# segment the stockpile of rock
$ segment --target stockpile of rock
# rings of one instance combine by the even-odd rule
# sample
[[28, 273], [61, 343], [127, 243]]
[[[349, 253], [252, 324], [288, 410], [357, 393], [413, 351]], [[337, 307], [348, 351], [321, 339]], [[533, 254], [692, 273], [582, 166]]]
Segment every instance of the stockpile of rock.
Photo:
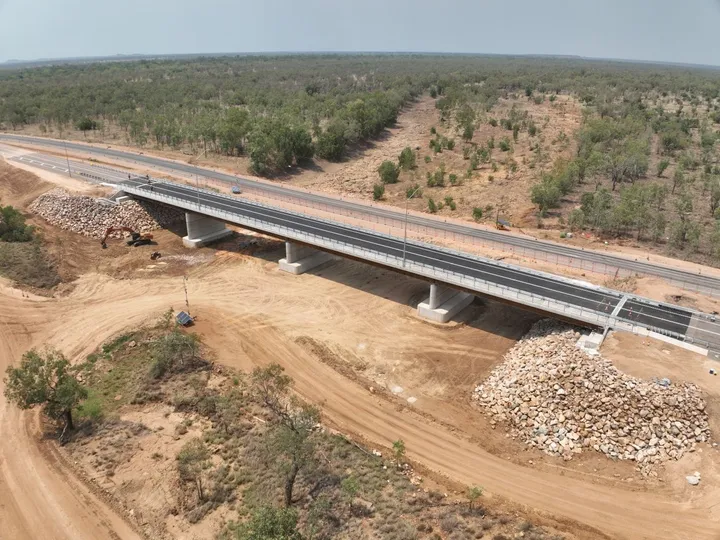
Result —
[[[102, 237], [108, 227], [126, 226], [138, 232], [147, 232], [165, 227], [184, 219], [184, 213], [177, 209], [156, 203], [144, 201], [127, 201], [118, 205], [103, 203], [98, 199], [93, 197], [73, 195], [62, 189], [53, 189], [37, 198], [30, 206], [31, 211], [58, 227], [91, 237]], [[123, 233], [113, 233], [117, 237], [121, 237]]]
[[655, 381], [641, 380], [622, 373], [600, 356], [590, 356], [576, 347], [579, 333], [552, 321], [540, 321], [505, 357], [504, 362], [493, 371], [486, 381], [475, 389], [473, 396], [490, 416], [493, 426], [499, 423], [509, 424], [511, 436], [554, 456], [560, 456], [568, 460], [575, 454], [592, 449], [617, 459], [637, 461], [641, 472], [649, 473], [652, 465], [671, 459], [679, 459], [685, 452], [694, 451], [696, 444], [707, 441], [710, 437], [707, 414], [700, 390], [694, 384], [675, 384], [666, 379]]

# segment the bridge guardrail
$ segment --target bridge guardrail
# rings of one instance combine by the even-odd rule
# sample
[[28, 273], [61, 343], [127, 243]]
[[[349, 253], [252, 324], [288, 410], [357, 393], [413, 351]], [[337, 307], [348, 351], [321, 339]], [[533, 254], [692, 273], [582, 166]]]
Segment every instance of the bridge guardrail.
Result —
[[[481, 279], [415, 261], [406, 261], [404, 266], [401, 258], [314, 233], [301, 231], [297, 229], [248, 216], [189, 201], [170, 195], [124, 186], [125, 191], [161, 201], [165, 200], [188, 211], [200, 213], [240, 225], [247, 225], [287, 239], [302, 242], [331, 251], [381, 263], [388, 267], [410, 272], [422, 277], [438, 281], [480, 293], [503, 298], [559, 315], [602, 327], [609, 326], [621, 327], [634, 333], [646, 333], [650, 331], [678, 339], [710, 347], [710, 343], [650, 325], [638, 325], [579, 306]], [[296, 214], [322, 222], [332, 223], [315, 216], [298, 213]], [[372, 231], [371, 234], [396, 239], [397, 238]], [[253, 202], [253, 206], [272, 208], [271, 206]], [[499, 262], [498, 266], [511, 267]], [[219, 194], [207, 192], [215, 197]], [[235, 198], [220, 195], [231, 200]], [[439, 251], [452, 251], [440, 248]]]

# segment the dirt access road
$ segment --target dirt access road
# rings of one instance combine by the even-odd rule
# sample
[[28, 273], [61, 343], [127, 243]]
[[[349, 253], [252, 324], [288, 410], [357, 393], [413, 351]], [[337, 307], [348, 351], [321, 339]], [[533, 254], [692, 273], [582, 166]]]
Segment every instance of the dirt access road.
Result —
[[[583, 538], [582, 526], [602, 531], [613, 538], [717, 539], [720, 524], [702, 509], [675, 500], [670, 492], [634, 492], [593, 484], [516, 465], [483, 450], [463, 434], [433, 422], [407, 408], [402, 409], [348, 379], [323, 362], [298, 342], [297, 337], [307, 335], [336, 342], [350, 328], [370, 346], [375, 342], [392, 343], [399, 351], [409, 341], [430, 347], [453, 347], [455, 339], [441, 344], [433, 327], [412, 317], [401, 293], [395, 293], [395, 301], [381, 297], [389, 294], [378, 278], [358, 291], [363, 280], [348, 283], [347, 277], [333, 280], [333, 274], [292, 276], [281, 273], [272, 262], [255, 259], [225, 261], [221, 258], [196, 270], [190, 280], [191, 305], [200, 319], [198, 329], [223, 363], [243, 369], [279, 361], [296, 381], [297, 391], [306, 398], [321, 403], [329, 422], [344, 432], [356, 435], [375, 445], [386, 447], [400, 437], [406, 442], [409, 458], [459, 483], [484, 485], [490, 497], [501, 496], [528, 507], [582, 524], [580, 530], [570, 522], [567, 527]], [[0, 368], [30, 347], [50, 343], [74, 358], [80, 358], [120, 331], [152, 319], [169, 306], [182, 306], [184, 299], [180, 278], [154, 277], [118, 280], [99, 274], [82, 275], [70, 296], [54, 299], [27, 297], [8, 287], [0, 287]], [[28, 429], [27, 416], [7, 408], [3, 401], [1, 406], [0, 469], [1, 518], [9, 538], [107, 538], [113, 530], [116, 538], [135, 538], [134, 533], [105, 506], [44, 460], [33, 422]], [[334, 263], [351, 274], [362, 274], [362, 266], [348, 261]], [[477, 333], [475, 347], [481, 355], [489, 336]], [[469, 344], [459, 351], [471, 358]], [[415, 293], [406, 289], [406, 302]], [[340, 341], [348, 350], [353, 343]]]
[[[31, 413], [22, 414], [2, 398], [0, 404], [0, 538], [9, 540], [48, 539], [96, 540], [102, 538], [129, 540], [140, 540], [140, 536], [107, 505], [57, 463], [51, 444], [41, 440], [38, 415]], [[48, 313], [59, 313], [55, 302], [36, 296], [23, 297], [19, 291], [0, 281], [0, 370], [4, 373], [6, 366], [31, 346], [43, 344], [43, 333], [52, 322], [45, 318]], [[0, 394], [4, 386], [0, 380]]]

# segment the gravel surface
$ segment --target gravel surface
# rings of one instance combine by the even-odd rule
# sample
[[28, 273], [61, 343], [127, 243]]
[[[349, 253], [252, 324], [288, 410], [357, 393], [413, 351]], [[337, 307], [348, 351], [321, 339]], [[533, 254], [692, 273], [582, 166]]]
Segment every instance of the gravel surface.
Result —
[[525, 337], [505, 355], [504, 360], [474, 392], [473, 397], [490, 417], [493, 425], [501, 424], [507, 427], [511, 436], [547, 453], [567, 460], [584, 451], [594, 450], [615, 459], [636, 461], [641, 472], [651, 475], [653, 465], [682, 457], [684, 453], [694, 451], [697, 444], [708, 441], [710, 434], [704, 400], [698, 387], [692, 384], [665, 380], [648, 381], [632, 377], [619, 371], [610, 361], [598, 356], [590, 356], [576, 346], [580, 333], [553, 321], [544, 320], [537, 323]]
[[[184, 219], [184, 212], [158, 203], [143, 201], [128, 201], [116, 205], [104, 203], [99, 199], [93, 197], [73, 195], [62, 189], [53, 189], [37, 198], [30, 206], [30, 210], [55, 226], [87, 236], [99, 238], [103, 236], [107, 228], [122, 226], [128, 227], [138, 232], [147, 232], [165, 227]], [[124, 233], [113, 233], [114, 238], [121, 237]]]

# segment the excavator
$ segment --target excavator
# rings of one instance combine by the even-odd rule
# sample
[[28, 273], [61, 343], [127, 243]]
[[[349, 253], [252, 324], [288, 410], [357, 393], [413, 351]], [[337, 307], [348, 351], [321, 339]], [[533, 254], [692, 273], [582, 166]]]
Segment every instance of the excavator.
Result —
[[119, 232], [121, 231], [129, 233], [130, 237], [126, 241], [128, 246], [138, 247], [138, 246], [150, 244], [153, 238], [152, 234], [143, 234], [135, 231], [128, 227], [123, 226], [111, 227], [107, 229], [101, 241], [101, 245], [103, 249], [108, 248], [106, 243], [109, 236], [114, 232]]

